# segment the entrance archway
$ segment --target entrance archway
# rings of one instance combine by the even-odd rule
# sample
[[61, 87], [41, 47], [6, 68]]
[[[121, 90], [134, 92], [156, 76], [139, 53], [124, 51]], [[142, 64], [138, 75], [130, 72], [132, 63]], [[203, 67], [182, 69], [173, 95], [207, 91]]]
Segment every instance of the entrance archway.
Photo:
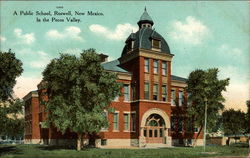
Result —
[[143, 134], [146, 139], [146, 143], [165, 143], [165, 123], [163, 119], [160, 115], [156, 114], [151, 114], [147, 119], [146, 124], [144, 128]]
[[168, 130], [170, 127], [170, 119], [166, 112], [160, 109], [156, 108], [152, 108], [145, 112], [142, 117], [140, 127], [140, 139], [139, 143], [140, 147], [144, 147], [148, 144], [161, 144], [169, 146], [171, 146], [171, 137], [168, 136]]

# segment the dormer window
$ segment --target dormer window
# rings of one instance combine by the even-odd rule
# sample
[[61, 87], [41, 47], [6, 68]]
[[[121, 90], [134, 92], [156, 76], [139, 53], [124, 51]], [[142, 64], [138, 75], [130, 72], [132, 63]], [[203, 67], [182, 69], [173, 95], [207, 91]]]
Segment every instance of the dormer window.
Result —
[[134, 42], [135, 41], [131, 40], [127, 42], [127, 50], [128, 52], [133, 50], [134, 46]]
[[161, 41], [158, 39], [152, 39], [152, 48], [159, 49], [161, 48]]

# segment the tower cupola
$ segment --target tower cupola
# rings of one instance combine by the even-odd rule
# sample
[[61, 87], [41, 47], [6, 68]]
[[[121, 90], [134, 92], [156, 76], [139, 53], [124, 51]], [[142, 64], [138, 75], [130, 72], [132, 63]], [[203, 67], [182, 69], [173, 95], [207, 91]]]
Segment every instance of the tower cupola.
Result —
[[147, 28], [145, 27], [149, 28], [153, 28], [152, 27], [154, 23], [152, 19], [149, 15], [146, 9], [146, 6], [144, 10], [144, 11], [140, 18], [140, 19], [137, 23], [140, 29], [143, 28]]

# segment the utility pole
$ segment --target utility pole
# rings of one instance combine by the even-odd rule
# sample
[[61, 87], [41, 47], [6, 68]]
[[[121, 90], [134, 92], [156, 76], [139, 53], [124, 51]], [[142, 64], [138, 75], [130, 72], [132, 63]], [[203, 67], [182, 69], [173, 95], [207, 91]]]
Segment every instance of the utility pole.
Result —
[[204, 151], [205, 153], [206, 145], [206, 128], [207, 124], [206, 126], [207, 122], [207, 100], [206, 96], [204, 100], [205, 102], [205, 117], [204, 130], [204, 135], [203, 139], [204, 145]]

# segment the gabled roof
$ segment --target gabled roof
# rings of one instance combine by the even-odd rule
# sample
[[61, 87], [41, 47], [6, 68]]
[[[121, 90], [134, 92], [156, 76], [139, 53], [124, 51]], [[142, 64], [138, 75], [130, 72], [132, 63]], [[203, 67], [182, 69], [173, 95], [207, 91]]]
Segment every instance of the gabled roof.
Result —
[[101, 64], [105, 70], [107, 70], [117, 72], [129, 73], [129, 72], [119, 66], [120, 65], [120, 61], [118, 60], [112, 60], [114, 61], [106, 62]]
[[185, 78], [173, 75], [171, 75], [171, 80], [185, 82], [187, 82], [187, 79]]

